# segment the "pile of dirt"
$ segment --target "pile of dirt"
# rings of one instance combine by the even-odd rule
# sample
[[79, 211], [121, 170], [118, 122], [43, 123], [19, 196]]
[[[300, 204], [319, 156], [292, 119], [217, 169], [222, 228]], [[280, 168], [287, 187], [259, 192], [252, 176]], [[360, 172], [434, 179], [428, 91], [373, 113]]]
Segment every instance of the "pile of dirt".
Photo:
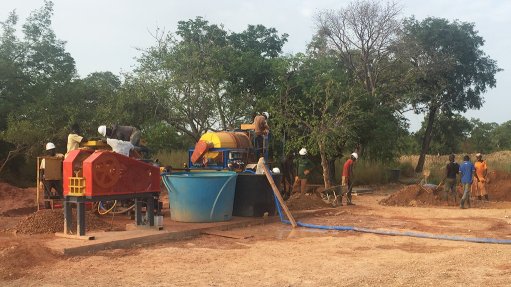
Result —
[[490, 200], [495, 201], [511, 201], [511, 174], [506, 172], [498, 171], [491, 171], [488, 176], [489, 180], [490, 181], [486, 184], [486, 188], [490, 198]]
[[[57, 210], [40, 210], [19, 221], [15, 228], [17, 233], [28, 234], [35, 234], [50, 233], [63, 232], [64, 226], [64, 217], [62, 209]], [[86, 231], [97, 230], [109, 230], [111, 227], [109, 223], [97, 215], [86, 211]], [[72, 227], [72, 231], [76, 231], [76, 213], [73, 214]]]
[[442, 189], [436, 192], [430, 187], [415, 185], [409, 185], [396, 192], [392, 194], [388, 197], [380, 201], [380, 204], [390, 206], [429, 206], [448, 205], [444, 198], [445, 193]]
[[0, 243], [0, 263], [0, 281], [5, 280], [12, 280], [24, 277], [30, 272], [31, 268], [37, 267], [42, 271], [58, 261], [60, 259], [60, 255], [54, 253], [50, 250], [39, 240], [26, 240], [19, 238], [13, 238], [15, 239], [1, 240]]
[[30, 213], [36, 209], [35, 205], [36, 193], [35, 188], [29, 188], [25, 189], [19, 188], [3, 182], [0, 182], [0, 216], [6, 216]]
[[333, 206], [325, 202], [316, 194], [307, 194], [299, 196], [299, 194], [294, 194], [285, 202], [290, 210], [313, 210], [325, 208], [330, 208]]

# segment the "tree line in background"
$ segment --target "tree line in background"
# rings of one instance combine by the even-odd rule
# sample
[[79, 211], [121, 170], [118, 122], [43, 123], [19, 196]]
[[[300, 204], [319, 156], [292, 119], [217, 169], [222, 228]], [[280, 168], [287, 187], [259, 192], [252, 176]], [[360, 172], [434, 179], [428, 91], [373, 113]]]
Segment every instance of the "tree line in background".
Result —
[[[428, 18], [420, 21], [412, 17], [401, 19], [399, 4], [370, 1], [354, 1], [342, 9], [320, 11], [315, 18], [316, 31], [304, 52], [285, 56], [282, 50], [288, 35], [260, 25], [250, 25], [242, 32], [233, 32], [200, 17], [179, 22], [174, 34], [158, 28], [153, 34], [155, 44], [141, 51], [133, 71], [119, 75], [108, 72], [95, 72], [83, 78], [78, 77], [73, 57], [65, 49], [65, 42], [58, 39], [51, 27], [53, 3], [46, 0], [44, 6], [34, 11], [22, 25], [14, 11], [0, 25], [0, 172], [22, 173], [23, 163], [41, 153], [45, 142], [53, 140], [63, 152], [71, 123], [79, 123], [87, 136], [96, 136], [96, 127], [101, 124], [126, 124], [141, 128], [150, 150], [183, 150], [194, 144], [205, 131], [231, 129], [251, 121], [255, 112], [269, 111], [273, 138], [272, 149], [275, 158], [282, 158], [304, 146], [322, 162], [325, 185], [331, 185], [335, 160], [356, 150], [369, 160], [391, 160], [404, 153], [422, 153], [416, 171], [422, 170], [425, 153], [447, 153], [463, 151], [491, 151], [510, 148], [507, 134], [511, 132], [510, 121], [501, 125], [463, 118], [459, 113], [480, 108], [483, 103], [482, 93], [496, 85], [495, 74], [500, 70], [495, 62], [482, 51], [484, 41], [478, 34], [473, 24], [437, 18]], [[426, 114], [422, 129], [410, 135], [403, 113], [408, 110]]]

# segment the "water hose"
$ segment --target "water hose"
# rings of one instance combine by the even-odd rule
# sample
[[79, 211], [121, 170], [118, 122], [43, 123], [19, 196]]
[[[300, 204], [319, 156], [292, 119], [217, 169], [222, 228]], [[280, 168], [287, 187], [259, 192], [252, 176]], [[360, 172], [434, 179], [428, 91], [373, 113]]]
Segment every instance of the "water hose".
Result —
[[[384, 230], [372, 229], [360, 227], [350, 226], [334, 226], [311, 224], [301, 222], [297, 221], [298, 226], [302, 227], [326, 230], [351, 231], [375, 234], [383, 235], [400, 236], [404, 236], [420, 238], [434, 239], [456, 241], [461, 241], [477, 243], [507, 244], [511, 244], [511, 240], [507, 239], [487, 238], [467, 237], [452, 235], [431, 234], [427, 233], [406, 231]], [[284, 219], [282, 214], [280, 205], [278, 201], [275, 196], [274, 196], [277, 209], [281, 222], [287, 224], [291, 224], [289, 220]]]

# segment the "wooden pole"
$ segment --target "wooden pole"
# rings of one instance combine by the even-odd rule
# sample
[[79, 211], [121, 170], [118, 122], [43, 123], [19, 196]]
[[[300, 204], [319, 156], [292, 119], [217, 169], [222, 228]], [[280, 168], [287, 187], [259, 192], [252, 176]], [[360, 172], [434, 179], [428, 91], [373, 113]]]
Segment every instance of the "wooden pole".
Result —
[[286, 215], [290, 221], [293, 228], [296, 228], [297, 226], [296, 222], [293, 216], [289, 210], [282, 197], [273, 179], [267, 166], [263, 165], [264, 172], [271, 186], [273, 191]]

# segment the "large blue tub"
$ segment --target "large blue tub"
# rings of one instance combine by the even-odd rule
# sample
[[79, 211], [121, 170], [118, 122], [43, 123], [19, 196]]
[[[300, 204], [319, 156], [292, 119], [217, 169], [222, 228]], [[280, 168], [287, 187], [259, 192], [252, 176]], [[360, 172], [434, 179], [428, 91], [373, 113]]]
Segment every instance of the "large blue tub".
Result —
[[175, 221], [186, 222], [207, 222], [226, 221], [232, 218], [233, 205], [235, 192], [237, 174], [234, 172], [178, 172], [167, 175], [162, 175], [163, 181], [168, 191], [171, 214], [171, 219]]

